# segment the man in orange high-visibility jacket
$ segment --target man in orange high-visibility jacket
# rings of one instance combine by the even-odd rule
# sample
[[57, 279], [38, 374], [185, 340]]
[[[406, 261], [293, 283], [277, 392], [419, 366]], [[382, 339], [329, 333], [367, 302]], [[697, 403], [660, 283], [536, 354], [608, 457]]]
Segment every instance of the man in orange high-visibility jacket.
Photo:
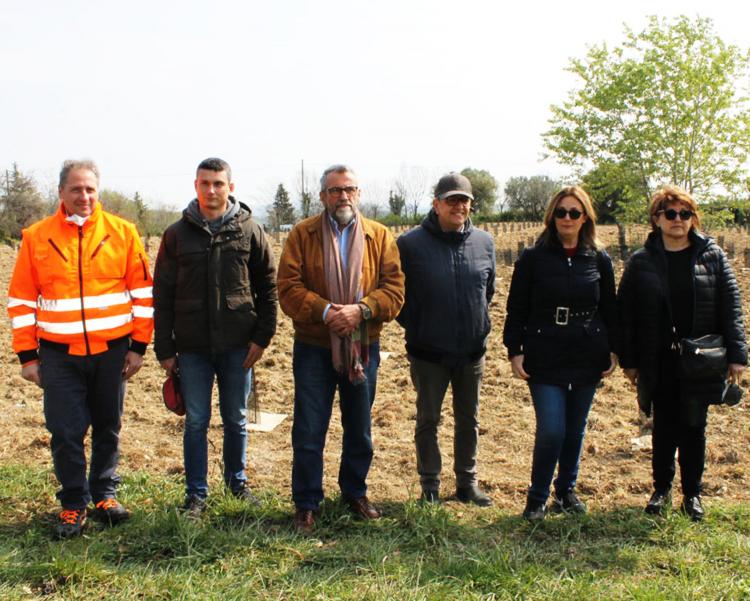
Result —
[[[102, 210], [98, 201], [99, 171], [93, 161], [66, 161], [61, 171], [59, 185], [60, 207], [55, 214], [26, 228], [9, 288], [8, 311], [12, 321], [13, 347], [22, 365], [21, 376], [43, 388], [45, 422], [50, 433], [53, 462], [61, 488], [57, 495], [63, 507], [55, 532], [60, 539], [81, 534], [90, 501], [95, 502], [94, 516], [111, 526], [130, 516], [116, 499], [118, 451], [125, 381], [139, 370], [153, 330], [152, 283], [146, 255], [134, 225]], [[87, 480], [84, 438], [90, 425], [92, 432], [90, 469]]]

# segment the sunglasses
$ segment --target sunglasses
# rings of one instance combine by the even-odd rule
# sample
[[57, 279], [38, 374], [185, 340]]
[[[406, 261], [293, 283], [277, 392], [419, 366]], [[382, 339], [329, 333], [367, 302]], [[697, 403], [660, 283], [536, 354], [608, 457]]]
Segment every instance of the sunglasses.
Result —
[[691, 219], [695, 214], [695, 213], [690, 210], [684, 209], [678, 211], [674, 209], [658, 210], [656, 215], [663, 213], [666, 219], [670, 221], [674, 220], [679, 216], [682, 221], [687, 221]]
[[455, 195], [444, 199], [443, 201], [449, 206], [454, 207], [460, 204], [462, 205], [466, 205], [471, 203], [471, 199], [465, 196]]
[[554, 211], [554, 217], [560, 219], [565, 219], [566, 215], [570, 217], [571, 220], [576, 220], [580, 218], [584, 213], [575, 208], [570, 209], [566, 209], [561, 207], [557, 207]]

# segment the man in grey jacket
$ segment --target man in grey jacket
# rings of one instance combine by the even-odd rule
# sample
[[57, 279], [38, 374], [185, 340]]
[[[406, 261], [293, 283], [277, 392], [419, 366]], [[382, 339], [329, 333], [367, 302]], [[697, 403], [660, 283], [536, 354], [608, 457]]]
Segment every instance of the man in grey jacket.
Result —
[[477, 486], [476, 468], [479, 394], [485, 359], [486, 342], [490, 329], [489, 304], [494, 293], [495, 275], [495, 254], [493, 238], [487, 233], [474, 228], [469, 217], [473, 196], [470, 180], [461, 174], [449, 173], [441, 178], [437, 185], [432, 209], [419, 227], [399, 237], [397, 241], [406, 280], [405, 305], [397, 320], [404, 328], [412, 380], [417, 393], [417, 417], [415, 440], [423, 502], [439, 503], [441, 458], [437, 435], [443, 401], [449, 382], [452, 386], [454, 419], [454, 469], [456, 477], [456, 496], [460, 501], [483, 506], [491, 506], [491, 498]]
[[195, 180], [196, 198], [188, 204], [181, 218], [164, 232], [155, 267], [154, 283], [155, 353], [169, 376], [179, 372], [186, 413], [184, 436], [184, 457], [186, 477], [185, 511], [195, 518], [204, 510], [207, 493], [207, 431], [211, 414], [211, 394], [215, 376], [218, 381], [220, 410], [224, 429], [223, 459], [225, 484], [235, 496], [254, 502], [247, 484], [245, 469], [247, 440], [246, 419], [252, 367], [261, 357], [275, 332], [277, 309], [275, 266], [270, 246], [260, 226], [252, 220], [250, 209], [231, 196], [234, 186], [229, 165], [221, 159], [209, 158], [199, 164]]

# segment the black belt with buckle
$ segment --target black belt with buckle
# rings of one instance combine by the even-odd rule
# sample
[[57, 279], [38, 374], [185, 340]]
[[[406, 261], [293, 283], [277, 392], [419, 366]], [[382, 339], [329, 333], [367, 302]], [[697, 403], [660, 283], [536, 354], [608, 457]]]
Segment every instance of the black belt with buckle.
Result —
[[584, 320], [593, 316], [596, 311], [596, 308], [580, 309], [575, 309], [559, 306], [555, 308], [554, 317], [554, 323], [557, 325], [568, 325], [571, 320]]

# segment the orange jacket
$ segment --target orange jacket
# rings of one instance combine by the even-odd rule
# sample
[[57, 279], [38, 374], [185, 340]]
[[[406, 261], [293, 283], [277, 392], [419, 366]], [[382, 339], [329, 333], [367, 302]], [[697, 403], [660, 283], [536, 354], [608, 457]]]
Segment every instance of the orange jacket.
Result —
[[[282, 310], [293, 319], [295, 338], [302, 342], [319, 346], [330, 347], [330, 336], [328, 327], [323, 323], [323, 312], [329, 301], [323, 266], [322, 219], [325, 212], [297, 223], [289, 235], [280, 259], [277, 280], [279, 300]], [[404, 303], [404, 275], [401, 269], [398, 247], [388, 229], [381, 224], [361, 217], [365, 240], [361, 282], [364, 296], [361, 301], [369, 307], [373, 317], [368, 323], [368, 335], [371, 342], [378, 339], [383, 323], [394, 319]]]
[[106, 351], [108, 341], [126, 336], [131, 336], [131, 350], [143, 353], [153, 333], [152, 281], [145, 252], [134, 225], [123, 219], [103, 211], [98, 201], [92, 213], [82, 227], [66, 220], [62, 204], [56, 214], [35, 223], [23, 231], [22, 241], [9, 289], [8, 310], [12, 323], [13, 347], [23, 365], [37, 358], [38, 339], [69, 345], [69, 353], [75, 355], [97, 354]]

